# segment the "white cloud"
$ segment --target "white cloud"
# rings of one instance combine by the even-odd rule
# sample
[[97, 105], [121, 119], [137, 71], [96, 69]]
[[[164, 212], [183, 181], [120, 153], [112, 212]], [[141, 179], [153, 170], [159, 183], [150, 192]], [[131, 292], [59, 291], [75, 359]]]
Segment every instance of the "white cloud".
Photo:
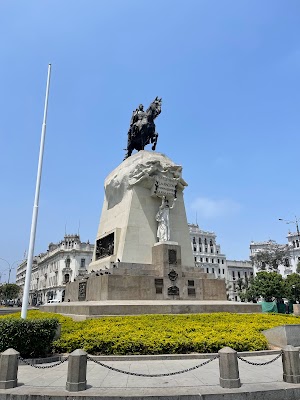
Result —
[[241, 208], [240, 204], [230, 199], [211, 199], [203, 197], [198, 197], [193, 201], [191, 205], [191, 209], [197, 212], [198, 217], [209, 218], [213, 218], [226, 216], [230, 216], [239, 212]]

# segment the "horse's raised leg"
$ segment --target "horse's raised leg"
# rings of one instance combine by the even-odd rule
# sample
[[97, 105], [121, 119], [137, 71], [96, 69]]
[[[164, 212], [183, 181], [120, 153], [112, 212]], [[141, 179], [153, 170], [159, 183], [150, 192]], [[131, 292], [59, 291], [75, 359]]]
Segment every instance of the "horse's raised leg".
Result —
[[151, 140], [151, 143], [153, 143], [152, 148], [153, 151], [155, 151], [157, 143], [158, 135], [158, 134], [156, 131], [155, 133]]

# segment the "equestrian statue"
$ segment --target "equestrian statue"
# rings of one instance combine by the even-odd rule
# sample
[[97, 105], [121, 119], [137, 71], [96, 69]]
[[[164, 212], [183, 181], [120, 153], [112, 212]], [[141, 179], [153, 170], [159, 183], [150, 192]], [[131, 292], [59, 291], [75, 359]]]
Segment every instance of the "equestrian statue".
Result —
[[130, 126], [128, 133], [127, 152], [125, 156], [124, 160], [131, 156], [133, 150], [136, 149], [137, 151], [144, 150], [145, 146], [151, 143], [153, 152], [155, 150], [157, 142], [158, 134], [155, 129], [154, 119], [161, 113], [161, 109], [162, 99], [157, 97], [156, 97], [145, 112], [142, 104], [134, 111], [131, 119]]

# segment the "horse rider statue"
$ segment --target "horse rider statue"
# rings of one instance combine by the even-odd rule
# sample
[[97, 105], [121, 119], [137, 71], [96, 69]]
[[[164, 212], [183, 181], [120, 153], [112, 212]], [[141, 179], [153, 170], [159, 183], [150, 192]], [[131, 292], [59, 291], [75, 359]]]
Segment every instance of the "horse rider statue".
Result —
[[133, 150], [135, 149], [139, 151], [144, 149], [147, 144], [152, 143], [152, 150], [155, 150], [157, 142], [158, 134], [155, 130], [154, 120], [161, 112], [161, 107], [162, 99], [156, 97], [154, 101], [150, 104], [149, 108], [145, 112], [142, 104], [133, 112], [128, 133], [127, 152], [124, 159], [128, 158], [132, 153]]

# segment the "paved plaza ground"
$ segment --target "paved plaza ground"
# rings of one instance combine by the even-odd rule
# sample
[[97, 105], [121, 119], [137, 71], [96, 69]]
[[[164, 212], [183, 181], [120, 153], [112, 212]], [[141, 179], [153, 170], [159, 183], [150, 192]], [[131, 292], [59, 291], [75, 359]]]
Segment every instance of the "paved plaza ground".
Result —
[[[32, 395], [55, 398], [71, 396], [89, 397], [94, 399], [98, 397], [108, 398], [115, 397], [119, 399], [137, 397], [141, 399], [146, 397], [166, 399], [192, 398], [205, 399], [262, 399], [266, 400], [285, 399], [300, 399], [300, 385], [284, 383], [282, 376], [282, 362], [280, 358], [271, 364], [264, 366], [253, 366], [239, 360], [239, 367], [242, 386], [237, 389], [222, 389], [219, 384], [219, 368], [217, 359], [206, 365], [192, 371], [177, 375], [162, 377], [142, 377], [132, 376], [110, 370], [89, 361], [87, 367], [87, 390], [80, 392], [66, 392], [65, 387], [67, 376], [68, 362], [48, 369], [38, 369], [25, 365], [19, 365], [18, 380], [19, 386], [13, 389], [5, 390], [0, 390], [0, 399], [16, 398], [7, 395], [22, 395], [22, 399], [33, 398], [25, 395]], [[119, 361], [100, 361], [107, 365], [126, 371], [149, 374], [170, 373], [195, 366], [212, 357], [210, 355], [205, 359], [185, 359], [184, 356], [180, 359], [140, 360], [126, 359]], [[273, 354], [245, 357], [248, 361], [260, 363], [273, 359], [277, 354]], [[255, 397], [249, 397], [252, 392]]]

